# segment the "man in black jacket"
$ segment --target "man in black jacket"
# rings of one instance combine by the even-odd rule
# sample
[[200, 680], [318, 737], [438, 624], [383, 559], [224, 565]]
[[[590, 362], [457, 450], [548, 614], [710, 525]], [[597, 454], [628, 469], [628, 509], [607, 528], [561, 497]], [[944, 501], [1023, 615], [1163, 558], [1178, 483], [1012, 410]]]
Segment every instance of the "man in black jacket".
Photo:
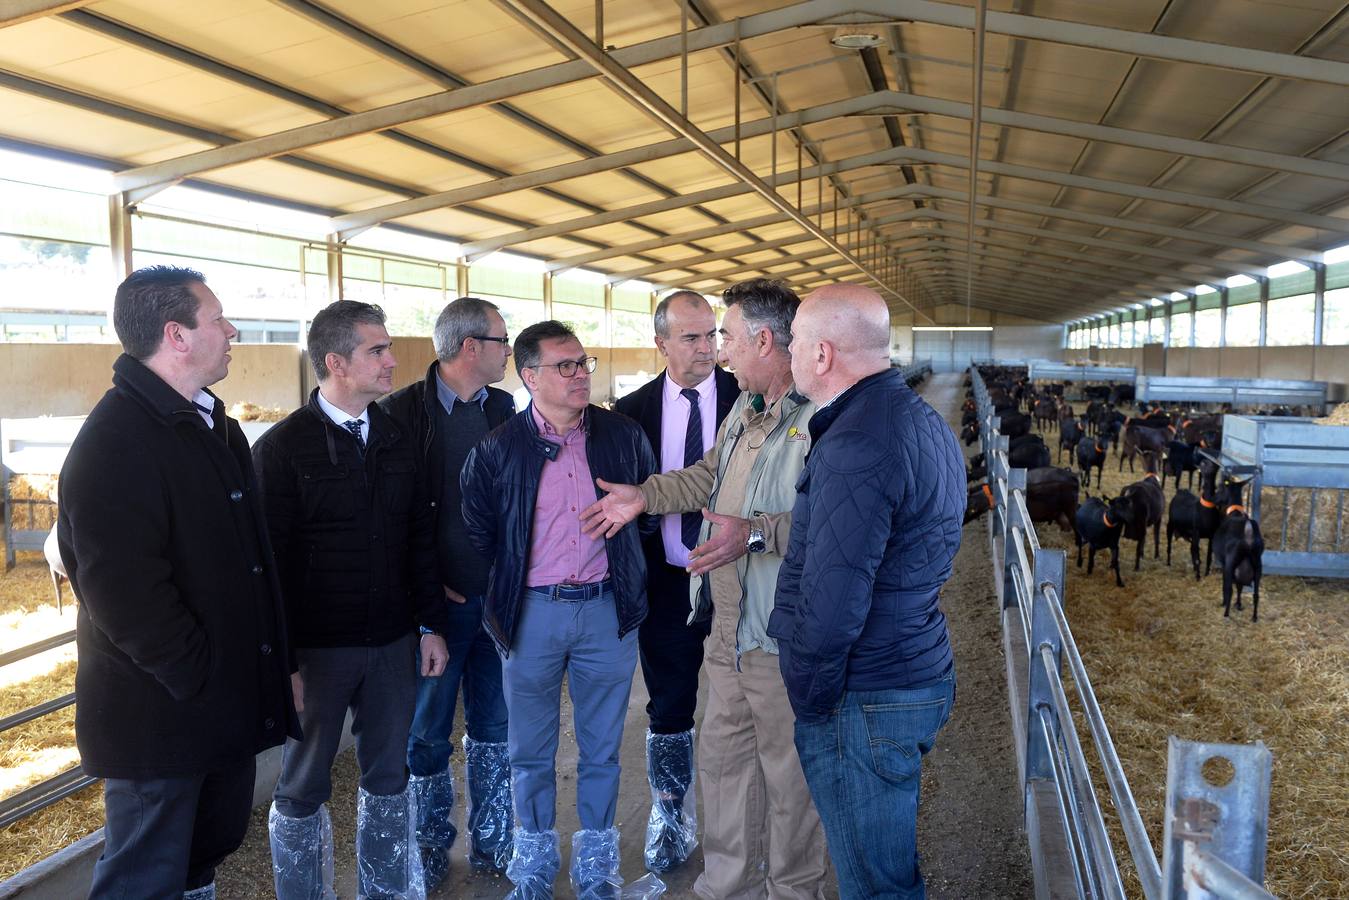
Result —
[[551, 320], [525, 328], [514, 345], [515, 366], [531, 395], [531, 406], [492, 432], [472, 451], [463, 469], [463, 511], [470, 541], [493, 562], [483, 620], [503, 656], [503, 684], [509, 712], [508, 735], [517, 827], [508, 872], [520, 900], [549, 899], [560, 864], [556, 818], [556, 758], [560, 720], [559, 693], [565, 672], [573, 705], [578, 748], [577, 809], [582, 830], [573, 836], [570, 878], [579, 897], [615, 896], [619, 878], [618, 833], [614, 827], [619, 783], [619, 750], [637, 654], [636, 630], [647, 614], [646, 567], [635, 522], [603, 541], [583, 535], [578, 511], [596, 501], [596, 478], [623, 483], [641, 482], [656, 469], [653, 454], [640, 429], [629, 418], [589, 404], [590, 376], [596, 365], [569, 327]]
[[[661, 516], [660, 531], [642, 539], [648, 572], [648, 616], [639, 629], [640, 660], [648, 694], [647, 770], [653, 798], [646, 837], [645, 862], [652, 871], [663, 872], [682, 864], [696, 845], [697, 825], [693, 802], [683, 802], [693, 786], [693, 728], [704, 642], [712, 620], [690, 622], [688, 552], [696, 545], [703, 519], [700, 512]], [[740, 394], [735, 377], [715, 366], [717, 321], [709, 303], [697, 292], [680, 290], [663, 297], [654, 313], [655, 344], [668, 365], [656, 378], [616, 402], [615, 409], [639, 422], [664, 473], [698, 463], [715, 442], [717, 430]]]
[[125, 351], [114, 364], [113, 388], [99, 401], [73, 443], [59, 479], [58, 543], [79, 604], [77, 619], [76, 735], [85, 774], [105, 778], [105, 849], [95, 868], [90, 897], [214, 898], [214, 868], [241, 844], [252, 808], [255, 754], [298, 733], [285, 658], [286, 634], [281, 599], [248, 448], [239, 426], [207, 387], [227, 375], [230, 341], [238, 335], [199, 272], [154, 266], [134, 272], [117, 288], [112, 321]]
[[267, 432], [255, 445], [254, 454], [290, 624], [292, 676], [304, 738], [287, 742], [269, 821], [276, 892], [279, 900], [319, 896], [331, 874], [331, 830], [325, 806], [331, 792], [330, 772], [349, 708], [361, 772], [357, 811], [356, 853], [360, 896], [421, 896], [420, 858], [408, 847], [410, 821], [405, 751], [416, 695], [417, 624], [424, 626], [420, 641], [421, 675], [435, 677], [445, 669], [448, 619], [436, 573], [430, 508], [419, 500], [416, 447], [374, 401], [390, 390], [395, 363], [382, 309], [362, 302], [338, 301], [316, 314], [308, 335], [308, 353], [320, 384], [306, 404]]
[[449, 762], [457, 696], [462, 684], [465, 718], [464, 755], [469, 801], [467, 824], [470, 836], [469, 859], [474, 868], [504, 870], [510, 856], [510, 834], [513, 817], [507, 749], [507, 711], [502, 691], [500, 658], [481, 622], [490, 564], [468, 541], [461, 508], [460, 473], [470, 450], [489, 432], [515, 413], [511, 395], [488, 385], [502, 380], [511, 353], [505, 324], [495, 304], [470, 296], [449, 302], [439, 316], [432, 335], [437, 357], [424, 378], [393, 394], [379, 404], [416, 445], [426, 493], [420, 501], [430, 506], [440, 580], [451, 625], [446, 635], [450, 656], [444, 675], [419, 679], [415, 714], [407, 749], [410, 783], [417, 800], [417, 837], [429, 892], [442, 881], [449, 867], [449, 850], [458, 832], [453, 822], [454, 786]]

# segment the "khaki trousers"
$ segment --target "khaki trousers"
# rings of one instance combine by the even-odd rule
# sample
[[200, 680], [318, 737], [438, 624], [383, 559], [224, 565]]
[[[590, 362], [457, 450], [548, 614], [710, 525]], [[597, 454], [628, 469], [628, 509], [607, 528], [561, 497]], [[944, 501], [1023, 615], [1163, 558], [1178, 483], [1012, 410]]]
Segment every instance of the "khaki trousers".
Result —
[[736, 623], [717, 615], [707, 645], [708, 698], [698, 739], [698, 774], [703, 804], [705, 870], [693, 886], [696, 895], [709, 900], [753, 900], [787, 898], [822, 898], [827, 854], [823, 829], [806, 784], [793, 740], [794, 719], [775, 655], [755, 650], [742, 655], [737, 673], [735, 655]]

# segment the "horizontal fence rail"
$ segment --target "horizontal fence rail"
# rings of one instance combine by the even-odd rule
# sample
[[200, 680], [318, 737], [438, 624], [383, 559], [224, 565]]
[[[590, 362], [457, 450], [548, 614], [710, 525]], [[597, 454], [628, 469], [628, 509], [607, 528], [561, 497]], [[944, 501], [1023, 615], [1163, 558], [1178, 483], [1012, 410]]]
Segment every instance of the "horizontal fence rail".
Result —
[[[1066, 552], [1041, 547], [1026, 507], [1026, 470], [1008, 467], [1008, 439], [1001, 435], [984, 380], [975, 365], [970, 373], [992, 500], [988, 525], [995, 589], [1003, 610], [1009, 694], [1025, 807], [1026, 827], [1037, 878], [1037, 895], [1121, 900], [1126, 896], [1123, 879], [1074, 721], [1073, 707], [1063, 674], [1065, 663], [1137, 876], [1146, 899], [1268, 897], [1258, 883], [1263, 880], [1270, 758], [1266, 748], [1194, 743], [1171, 737], [1168, 781], [1167, 854], [1164, 866], [1157, 858], [1065, 613]], [[1217, 756], [1232, 761], [1238, 775], [1221, 790], [1187, 777], [1194, 766]], [[1175, 827], [1181, 811], [1204, 810], [1203, 827]], [[1214, 824], [1221, 818], [1223, 839], [1217, 839]]]
[[[67, 770], [0, 801], [0, 828], [6, 827], [95, 783], [98, 779], [85, 775], [81, 767], [77, 765]], [[77, 696], [72, 692], [17, 712], [0, 720], [0, 734], [42, 717], [74, 705]], [[76, 634], [74, 630], [40, 640], [26, 646], [0, 654], [0, 667], [24, 660], [75, 641]]]

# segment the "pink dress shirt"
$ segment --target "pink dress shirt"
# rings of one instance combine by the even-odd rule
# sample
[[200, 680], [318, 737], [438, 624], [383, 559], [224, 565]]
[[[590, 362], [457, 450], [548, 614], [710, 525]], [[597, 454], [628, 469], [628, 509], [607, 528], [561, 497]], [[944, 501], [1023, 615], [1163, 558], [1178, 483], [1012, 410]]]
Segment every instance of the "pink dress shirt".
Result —
[[530, 411], [540, 435], [560, 448], [556, 459], [544, 461], [535, 507], [525, 583], [529, 588], [564, 583], [583, 584], [601, 581], [608, 576], [609, 570], [604, 540], [588, 538], [582, 531], [578, 512], [598, 500], [586, 452], [585, 418], [565, 435], [559, 435], [531, 403]]
[[[681, 393], [681, 387], [666, 372], [663, 385], [660, 460], [660, 473], [684, 468], [685, 442], [690, 403]], [[704, 454], [715, 443], [716, 429], [716, 377], [712, 373], [693, 389], [697, 390], [702, 428], [702, 449]], [[689, 549], [684, 545], [682, 537], [681, 514], [667, 514], [661, 517], [661, 535], [667, 563], [678, 568], [687, 568], [689, 561]]]

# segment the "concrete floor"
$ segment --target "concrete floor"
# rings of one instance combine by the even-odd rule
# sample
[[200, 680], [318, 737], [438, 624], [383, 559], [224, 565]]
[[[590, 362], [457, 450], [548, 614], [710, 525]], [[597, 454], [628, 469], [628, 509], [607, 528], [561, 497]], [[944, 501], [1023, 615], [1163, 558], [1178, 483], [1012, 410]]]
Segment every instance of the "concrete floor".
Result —
[[[954, 715], [924, 765], [919, 837], [930, 898], [937, 900], [1031, 897], [1030, 864], [1021, 827], [1021, 802], [1007, 705], [998, 611], [991, 589], [990, 561], [981, 523], [972, 523], [943, 598], [954, 646], [959, 684]], [[621, 756], [623, 768], [616, 825], [621, 830], [622, 876], [630, 882], [643, 876], [642, 849], [650, 796], [645, 777], [646, 689], [639, 671], [634, 679]], [[217, 878], [221, 900], [272, 897], [265, 806], [256, 812], [244, 847], [223, 865]], [[340, 898], [355, 897], [354, 849], [353, 844], [356, 770], [353, 752], [341, 755], [334, 769], [334, 799], [331, 805], [336, 844], [337, 888]], [[564, 866], [555, 888], [558, 899], [574, 897], [565, 875], [571, 833], [577, 829], [573, 786], [577, 750], [564, 693], [563, 734], [558, 754], [559, 818]], [[501, 898], [512, 887], [505, 878], [471, 876], [465, 859], [457, 855], [450, 876], [434, 898]], [[921, 391], [941, 414], [958, 422], [958, 408], [963, 396], [959, 375], [934, 376]], [[692, 897], [692, 885], [703, 865], [700, 850], [681, 869], [663, 877], [669, 897]], [[456, 780], [462, 791], [462, 758], [455, 753]], [[831, 876], [824, 896], [837, 898], [837, 887]]]

